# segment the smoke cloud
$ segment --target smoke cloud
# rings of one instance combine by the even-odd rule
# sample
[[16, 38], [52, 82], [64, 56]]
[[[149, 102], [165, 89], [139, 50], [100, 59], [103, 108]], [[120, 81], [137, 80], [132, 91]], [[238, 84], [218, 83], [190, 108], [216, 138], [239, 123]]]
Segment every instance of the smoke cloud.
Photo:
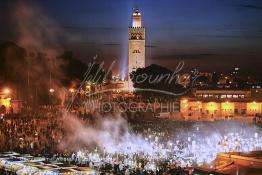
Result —
[[[15, 37], [15, 43], [24, 50], [24, 54], [17, 55], [14, 59], [12, 52], [6, 52], [6, 66], [10, 70], [15, 70], [16, 72], [17, 79], [21, 78], [20, 86], [18, 82], [15, 86], [19, 86], [20, 94], [26, 94], [30, 98], [41, 98], [41, 92], [46, 92], [42, 94], [42, 98], [45, 98], [50, 88], [54, 89], [57, 96], [63, 101], [66, 92], [61, 87], [61, 80], [65, 80], [67, 78], [64, 73], [62, 67], [68, 65], [65, 61], [59, 57], [63, 52], [63, 42], [62, 38], [70, 38], [67, 32], [58, 27], [58, 24], [47, 16], [44, 12], [32, 3], [26, 3], [21, 1], [10, 3], [10, 10], [9, 14], [11, 22], [13, 25], [12, 31]], [[21, 98], [27, 98], [26, 96]]]
[[[257, 150], [261, 150], [262, 146], [262, 141], [261, 137], [262, 133], [261, 129], [253, 125], [245, 123], [234, 121], [208, 122], [198, 122], [191, 125], [186, 123], [187, 126], [182, 127], [185, 123], [178, 127], [178, 125], [174, 125], [173, 127], [166, 122], [159, 125], [156, 122], [148, 131], [148, 125], [141, 124], [141, 128], [149, 132], [145, 135], [132, 131], [126, 120], [119, 116], [113, 117], [108, 117], [102, 120], [95, 125], [88, 125], [76, 117], [68, 114], [64, 119], [65, 124], [66, 136], [60, 145], [60, 149], [70, 149], [76, 151], [80, 149], [86, 148], [90, 151], [97, 147], [102, 152], [103, 150], [112, 155], [116, 154], [135, 155], [141, 154], [143, 158], [149, 158], [154, 161], [165, 160], [174, 160], [181, 163], [184, 166], [196, 163], [200, 165], [204, 163], [210, 163], [216, 158], [217, 154], [225, 152], [233, 152], [237, 151], [244, 152]], [[165, 133], [168, 129], [169, 134]]]
[[67, 114], [65, 114], [64, 121], [64, 126], [66, 129], [66, 135], [64, 139], [60, 145], [60, 149], [70, 148], [75, 150], [80, 149], [84, 147], [93, 148], [97, 147], [101, 150], [106, 150], [106, 152], [111, 153], [123, 152], [128, 153], [150, 153], [153, 151], [153, 147], [139, 134], [132, 133], [127, 121], [118, 115], [101, 119], [94, 125], [86, 125], [79, 119], [75, 116]]

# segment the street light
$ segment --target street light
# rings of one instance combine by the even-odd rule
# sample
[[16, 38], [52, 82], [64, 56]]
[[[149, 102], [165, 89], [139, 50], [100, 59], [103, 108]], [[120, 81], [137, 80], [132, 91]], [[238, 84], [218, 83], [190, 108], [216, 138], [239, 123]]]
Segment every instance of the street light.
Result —
[[9, 93], [10, 95], [10, 89], [6, 88], [3, 90], [4, 94], [8, 95]]
[[74, 88], [70, 88], [69, 91], [71, 94], [71, 103], [73, 103], [74, 99], [74, 95], [72, 94], [76, 91], [75, 90]]
[[52, 88], [50, 88], [49, 91], [50, 94], [48, 96], [50, 105], [51, 103], [52, 105], [52, 99], [53, 93], [56, 91]]
[[74, 88], [70, 88], [69, 91], [70, 93], [74, 93], [75, 91], [75, 89]]
[[49, 91], [50, 93], [54, 93], [55, 90], [52, 88], [50, 88]]

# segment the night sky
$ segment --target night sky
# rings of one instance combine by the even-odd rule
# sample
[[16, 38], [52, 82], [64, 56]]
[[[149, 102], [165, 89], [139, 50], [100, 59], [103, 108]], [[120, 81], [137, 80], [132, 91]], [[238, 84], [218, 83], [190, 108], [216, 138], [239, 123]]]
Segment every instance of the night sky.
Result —
[[[108, 65], [112, 60], [116, 60], [119, 68], [122, 64], [126, 65], [127, 59], [127, 31], [131, 21], [131, 15], [133, 8], [137, 6], [141, 11], [143, 20], [143, 24], [146, 28], [146, 64], [149, 65], [153, 63], [171, 68], [175, 68], [178, 61], [185, 60], [186, 67], [189, 68], [195, 67], [201, 70], [209, 70], [216, 71], [233, 69], [233, 67], [239, 67], [243, 70], [257, 70], [262, 69], [262, 0], [256, 0], [141, 0], [58, 0], [26, 1], [9, 1], [1, 0], [0, 5], [0, 20], [1, 24], [0, 33], [0, 42], [7, 40], [17, 42], [21, 37], [21, 27], [17, 26], [17, 20], [22, 21], [31, 22], [42, 29], [36, 40], [40, 38], [43, 45], [58, 47], [62, 50], [72, 50], [76, 57], [84, 61], [89, 62], [96, 55], [98, 55], [98, 61], [104, 60]], [[17, 12], [21, 6], [32, 15], [29, 19]], [[30, 31], [31, 25], [22, 28]], [[45, 38], [49, 38], [47, 42]]]

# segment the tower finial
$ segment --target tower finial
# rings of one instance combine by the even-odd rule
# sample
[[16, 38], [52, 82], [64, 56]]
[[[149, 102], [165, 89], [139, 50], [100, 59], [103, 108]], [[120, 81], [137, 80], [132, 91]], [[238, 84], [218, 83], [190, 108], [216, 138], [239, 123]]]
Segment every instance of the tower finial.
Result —
[[136, 5], [135, 8], [136, 11], [139, 11], [138, 5]]
[[132, 15], [132, 27], [142, 27], [142, 17], [140, 11], [139, 12], [138, 8], [135, 8]]
[[135, 5], [134, 9], [133, 7], [133, 13], [139, 13], [139, 10], [138, 5]]

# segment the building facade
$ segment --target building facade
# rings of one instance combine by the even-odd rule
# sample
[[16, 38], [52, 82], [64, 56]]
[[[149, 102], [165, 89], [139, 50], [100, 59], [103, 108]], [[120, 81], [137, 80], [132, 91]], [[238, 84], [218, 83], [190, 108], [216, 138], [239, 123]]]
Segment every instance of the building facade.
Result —
[[128, 87], [129, 91], [133, 91], [133, 84], [130, 77], [130, 73], [134, 71], [138, 68], [142, 68], [145, 67], [145, 29], [142, 24], [142, 17], [140, 11], [137, 9], [135, 9], [132, 15], [132, 25], [133, 26], [129, 27], [128, 34]]
[[249, 90], [199, 90], [193, 92], [193, 97], [185, 97], [181, 98], [180, 103], [180, 114], [185, 118], [189, 120], [213, 120], [228, 119], [236, 117], [251, 117], [262, 114], [262, 100], [258, 98], [251, 96], [251, 91]]
[[194, 97], [204, 99], [212, 99], [210, 98], [217, 99], [239, 99], [250, 98], [251, 96], [251, 91], [249, 90], [226, 90], [222, 89], [224, 90], [194, 90], [192, 93]]

